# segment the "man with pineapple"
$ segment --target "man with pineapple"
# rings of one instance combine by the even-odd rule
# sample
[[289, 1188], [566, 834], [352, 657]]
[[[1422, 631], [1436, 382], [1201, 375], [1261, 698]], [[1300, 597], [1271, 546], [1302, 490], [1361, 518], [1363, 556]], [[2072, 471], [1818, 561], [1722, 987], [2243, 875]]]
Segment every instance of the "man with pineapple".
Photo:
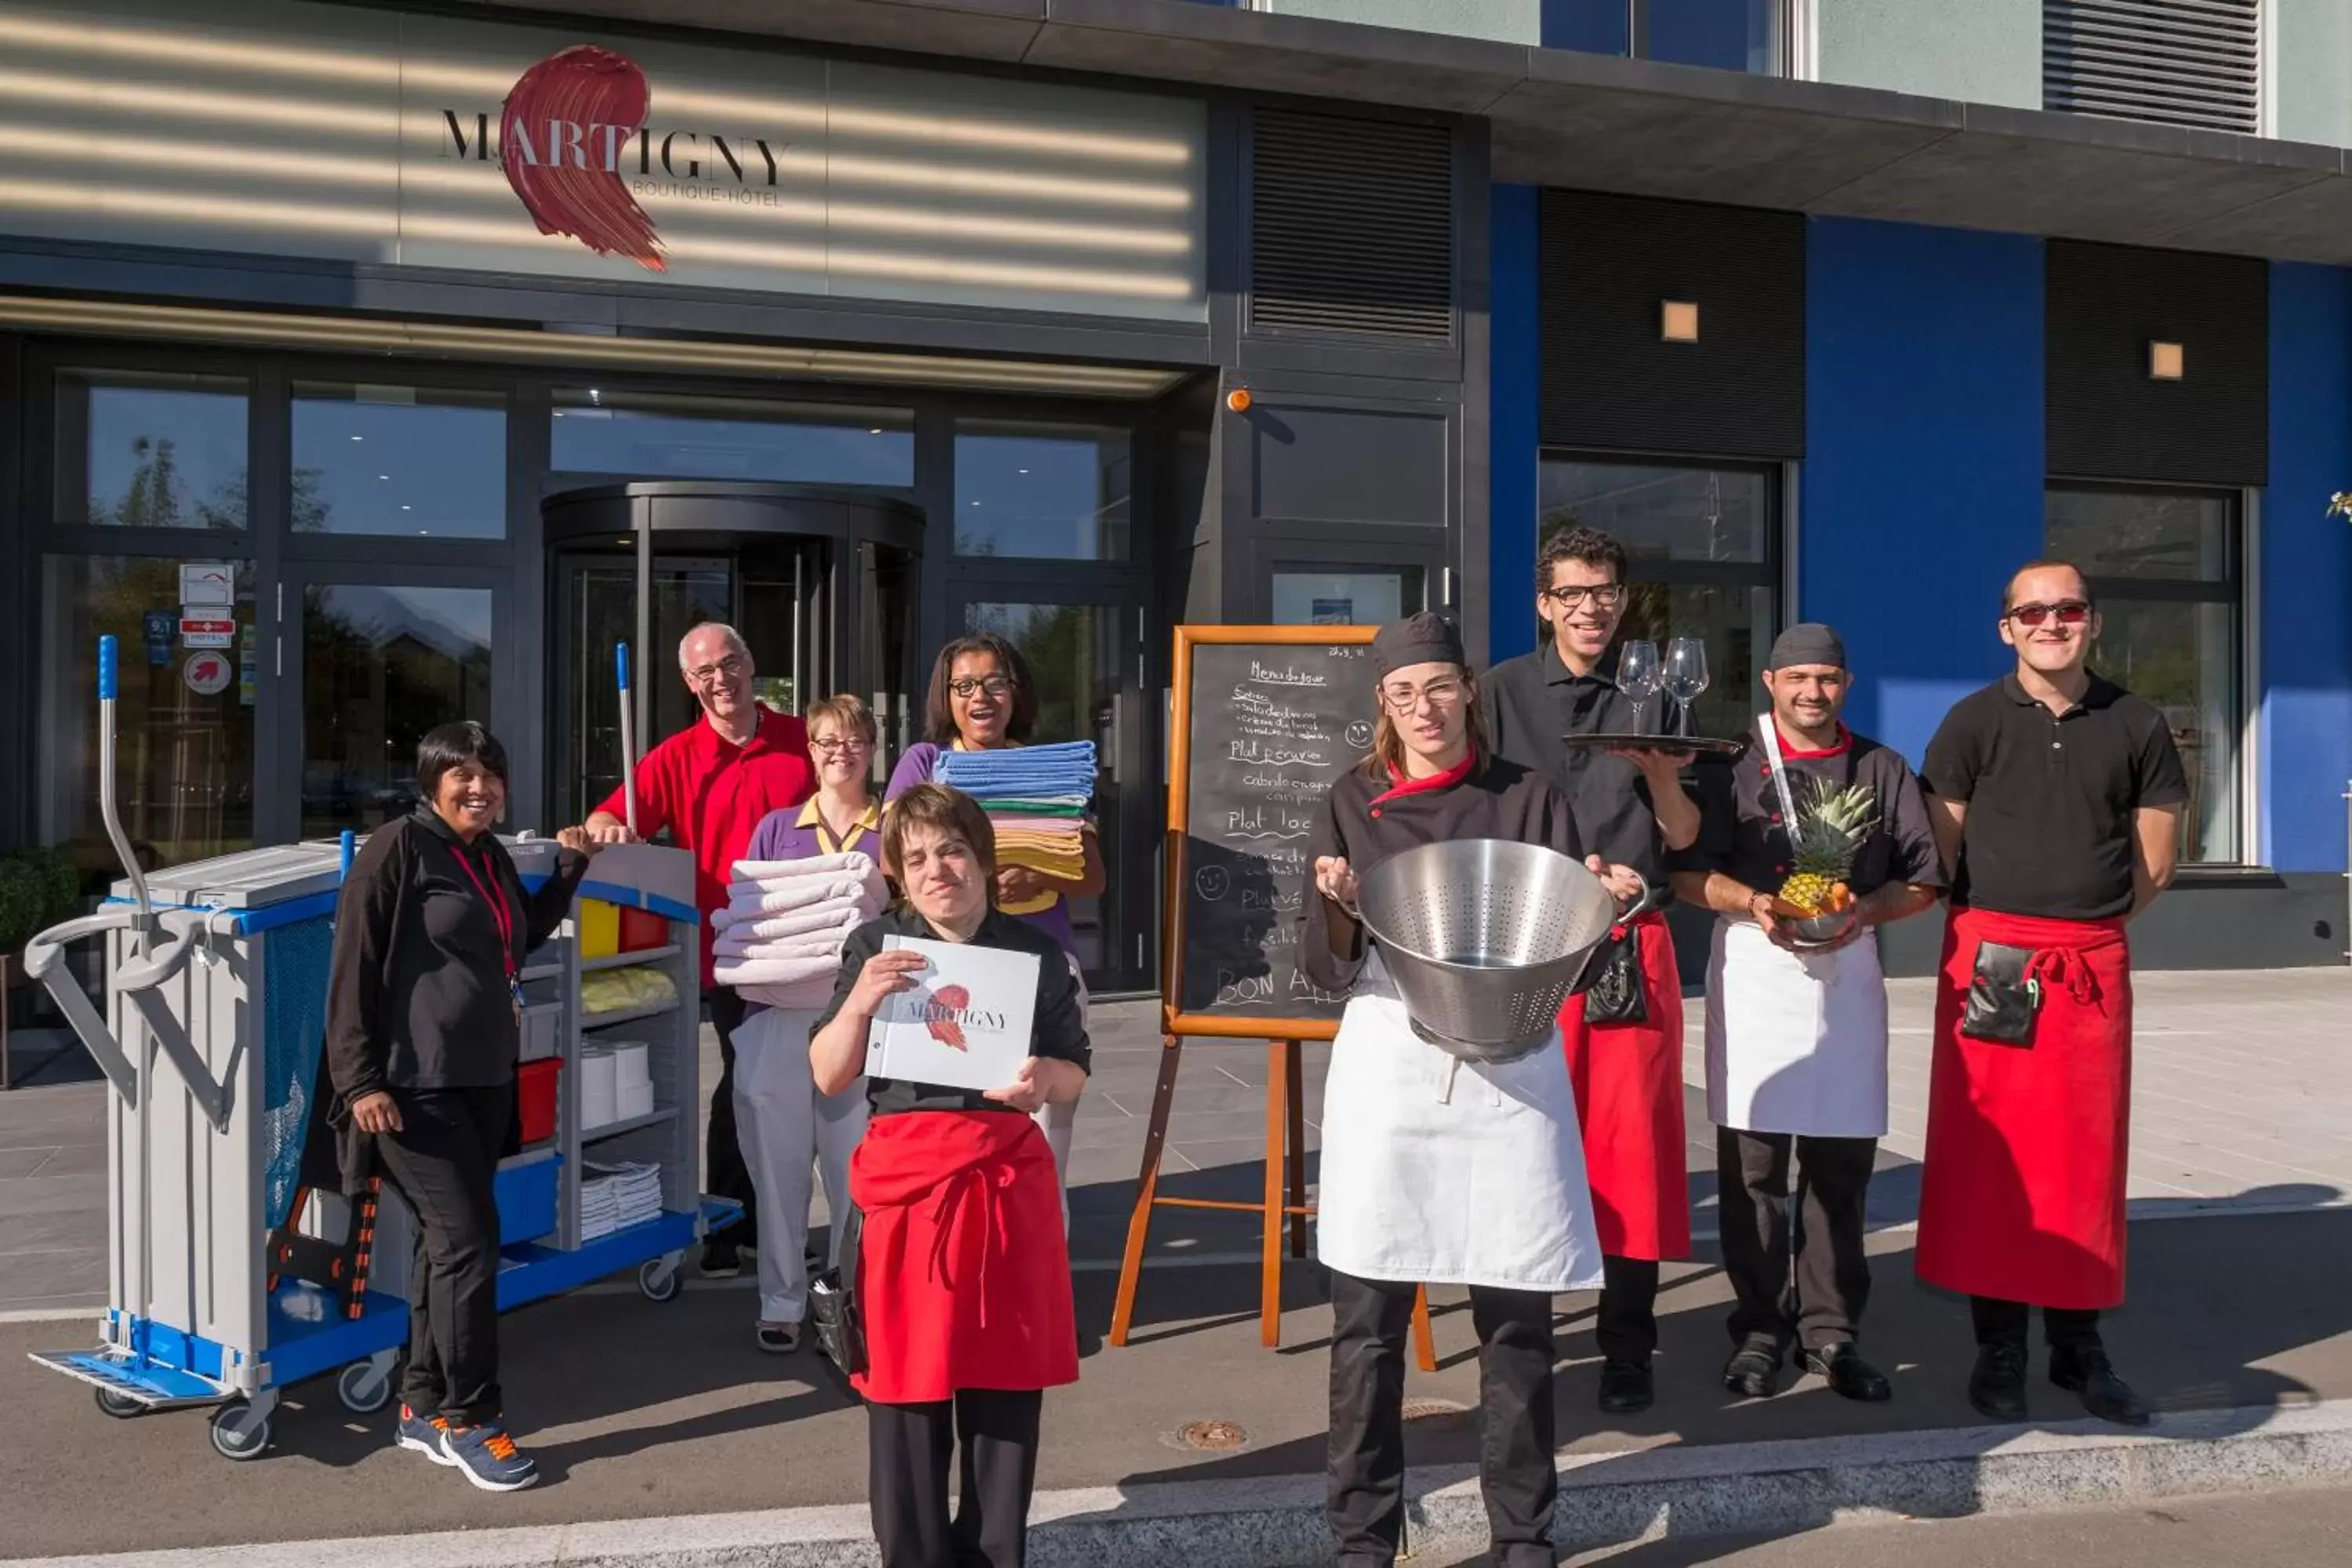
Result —
[[[1801, 1364], [1846, 1398], [1876, 1403], [1892, 1395], [1888, 1382], [1854, 1347], [1871, 1281], [1864, 1244], [1866, 1189], [1887, 1122], [1887, 1007], [1874, 929], [1929, 908], [1944, 879], [1921, 785], [1900, 755], [1840, 722], [1850, 679], [1843, 642], [1827, 625], [1791, 626], [1774, 642], [1762, 679], [1772, 700], [1730, 766], [1701, 770], [1701, 836], [1675, 863], [1675, 889], [1685, 900], [1715, 912], [1706, 1032], [1709, 1117], [1717, 1124], [1722, 1254], [1737, 1302], [1728, 1324], [1735, 1350], [1723, 1373], [1727, 1388], [1748, 1398], [1773, 1394], [1787, 1345], [1794, 1340]], [[1792, 1264], [1789, 1226], [1792, 1155], [1801, 1232]]]
[[2008, 584], [1997, 629], [2017, 660], [2012, 672], [1956, 704], [1929, 744], [1923, 771], [1936, 833], [1953, 881], [1939, 981], [1916, 1270], [1922, 1281], [1970, 1297], [1979, 1354], [1968, 1394], [1978, 1411], [1998, 1421], [2024, 1420], [2030, 1309], [2042, 1308], [2051, 1380], [2098, 1417], [2131, 1426], [2147, 1422], [2147, 1407], [2109, 1363], [2098, 1328], [2098, 1314], [2124, 1299], [2132, 991], [2126, 926], [2169, 885], [2188, 783], [2168, 724], [2161, 710], [2089, 670], [2086, 658], [2102, 627], [2090, 585], [2072, 563], [2041, 560], [2020, 570]]

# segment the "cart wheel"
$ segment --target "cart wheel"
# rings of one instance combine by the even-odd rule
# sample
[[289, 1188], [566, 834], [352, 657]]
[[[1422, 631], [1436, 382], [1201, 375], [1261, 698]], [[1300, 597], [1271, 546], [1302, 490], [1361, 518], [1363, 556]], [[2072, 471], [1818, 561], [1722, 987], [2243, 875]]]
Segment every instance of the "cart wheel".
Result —
[[246, 1402], [238, 1401], [222, 1406], [212, 1417], [209, 1429], [212, 1445], [222, 1457], [236, 1462], [257, 1458], [267, 1448], [270, 1436], [270, 1422], [266, 1415], [256, 1415]]
[[93, 1388], [95, 1401], [99, 1408], [109, 1416], [120, 1419], [133, 1418], [146, 1412], [147, 1406], [126, 1394], [103, 1385]]
[[640, 1265], [637, 1279], [640, 1290], [648, 1300], [658, 1303], [671, 1300], [678, 1295], [682, 1282], [682, 1272], [678, 1266], [666, 1258], [653, 1258]]
[[336, 1388], [338, 1397], [349, 1411], [359, 1415], [371, 1415], [383, 1408], [391, 1398], [393, 1381], [388, 1370], [378, 1368], [373, 1360], [352, 1363], [345, 1366], [338, 1375]]

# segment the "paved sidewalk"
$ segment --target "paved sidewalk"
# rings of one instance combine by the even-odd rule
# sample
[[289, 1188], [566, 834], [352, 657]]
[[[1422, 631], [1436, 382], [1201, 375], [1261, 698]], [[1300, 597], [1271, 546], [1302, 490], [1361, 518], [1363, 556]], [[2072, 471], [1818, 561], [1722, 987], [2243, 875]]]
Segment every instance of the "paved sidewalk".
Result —
[[[2213, 1211], [2299, 1210], [2352, 1202], [2352, 969], [2300, 969], [2276, 972], [2157, 973], [2137, 977], [2132, 1194], [2136, 1218]], [[104, 1089], [79, 1051], [59, 1057], [24, 1088], [0, 1094], [0, 1315], [96, 1306], [104, 1300]], [[1097, 1071], [1076, 1127], [1071, 1169], [1074, 1256], [1082, 1270], [1114, 1267], [1124, 1240], [1161, 1047], [1152, 1004], [1115, 1002], [1096, 1007]], [[1266, 1048], [1261, 1044], [1197, 1040], [1185, 1044], [1163, 1184], [1170, 1194], [1255, 1200], [1261, 1193]], [[1901, 1226], [1915, 1217], [1924, 1144], [1931, 984], [1924, 980], [1892, 981], [1892, 1123], [1870, 1199], [1874, 1226]], [[1259, 1235], [1251, 1216], [1164, 1209], [1153, 1220], [1154, 1267], [1255, 1257]], [[1686, 1089], [1691, 1191], [1702, 1236], [1714, 1230], [1714, 1147], [1700, 1089]], [[1327, 1046], [1306, 1047], [1307, 1142], [1318, 1146]], [[1703, 1085], [1703, 1006], [1694, 997], [1686, 1027], [1685, 1084]], [[707, 1029], [703, 1081], [716, 1081], [718, 1052]]]

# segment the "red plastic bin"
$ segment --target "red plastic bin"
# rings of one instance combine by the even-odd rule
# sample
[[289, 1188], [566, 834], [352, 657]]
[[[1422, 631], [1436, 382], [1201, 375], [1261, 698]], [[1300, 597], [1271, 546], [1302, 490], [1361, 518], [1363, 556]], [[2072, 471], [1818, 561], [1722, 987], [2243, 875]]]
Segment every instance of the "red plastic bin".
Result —
[[624, 906], [620, 910], [619, 950], [624, 952], [642, 952], [667, 945], [670, 940], [669, 921], [650, 911]]
[[559, 1075], [562, 1065], [561, 1059], [550, 1058], [523, 1063], [518, 1068], [518, 1096], [521, 1141], [526, 1146], [553, 1138], [557, 1130], [557, 1105]]

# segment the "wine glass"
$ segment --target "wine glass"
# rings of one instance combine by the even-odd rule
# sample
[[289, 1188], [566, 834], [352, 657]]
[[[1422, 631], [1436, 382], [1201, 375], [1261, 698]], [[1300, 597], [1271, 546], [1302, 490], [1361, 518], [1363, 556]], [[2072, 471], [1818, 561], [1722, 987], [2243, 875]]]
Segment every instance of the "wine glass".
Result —
[[1660, 690], [1664, 679], [1657, 645], [1649, 639], [1633, 639], [1624, 643], [1621, 650], [1616, 679], [1617, 687], [1634, 705], [1633, 729], [1636, 734], [1642, 731], [1642, 711], [1643, 705]]
[[1680, 722], [1677, 734], [1689, 734], [1691, 703], [1708, 688], [1709, 677], [1704, 640], [1696, 637], [1685, 636], [1673, 637], [1668, 647], [1663, 679], [1664, 689], [1679, 706]]

